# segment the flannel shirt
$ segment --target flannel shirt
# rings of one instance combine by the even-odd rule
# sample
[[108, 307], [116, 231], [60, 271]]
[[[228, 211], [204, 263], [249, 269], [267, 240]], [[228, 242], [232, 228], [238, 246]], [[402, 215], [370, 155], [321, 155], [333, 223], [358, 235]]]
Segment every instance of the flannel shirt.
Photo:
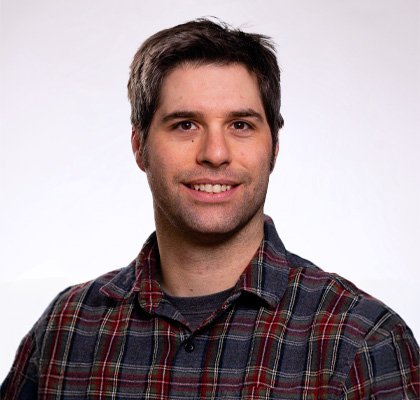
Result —
[[156, 235], [152, 234], [137, 259], [126, 268], [109, 273], [93, 281], [72, 287], [59, 294], [22, 342], [13, 367], [1, 388], [1, 399], [60, 399], [64, 400], [97, 399], [271, 399], [419, 399], [419, 349], [410, 330], [398, 315], [339, 276], [324, 272], [309, 262], [286, 251], [270, 218], [266, 216], [264, 238], [254, 257], [241, 276], [225, 303], [192, 332], [186, 319], [164, 296], [155, 276], [159, 257]]

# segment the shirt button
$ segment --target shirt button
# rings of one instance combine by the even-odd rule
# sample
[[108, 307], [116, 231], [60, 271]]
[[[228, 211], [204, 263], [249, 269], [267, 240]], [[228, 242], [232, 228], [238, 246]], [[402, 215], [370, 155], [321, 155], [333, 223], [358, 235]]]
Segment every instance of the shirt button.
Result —
[[190, 353], [194, 351], [195, 347], [194, 343], [189, 341], [185, 343], [184, 348], [186, 352]]

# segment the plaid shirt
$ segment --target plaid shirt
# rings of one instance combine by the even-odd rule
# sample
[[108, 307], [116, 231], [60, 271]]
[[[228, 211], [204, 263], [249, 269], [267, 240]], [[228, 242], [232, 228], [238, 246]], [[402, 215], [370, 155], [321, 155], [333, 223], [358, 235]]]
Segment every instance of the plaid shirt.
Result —
[[1, 389], [1, 399], [121, 399], [271, 399], [419, 399], [419, 349], [410, 330], [398, 315], [342, 278], [324, 272], [309, 262], [286, 251], [270, 218], [266, 217], [264, 240], [227, 300], [192, 333], [187, 321], [164, 297], [154, 273], [159, 259], [155, 234], [149, 238], [137, 259], [127, 267], [107, 274], [94, 281], [69, 288], [58, 296], [22, 342], [13, 367]]

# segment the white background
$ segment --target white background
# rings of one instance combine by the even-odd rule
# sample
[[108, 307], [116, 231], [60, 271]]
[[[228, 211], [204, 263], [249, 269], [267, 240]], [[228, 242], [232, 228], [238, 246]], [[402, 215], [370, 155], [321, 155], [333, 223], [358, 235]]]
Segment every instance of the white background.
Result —
[[126, 93], [129, 63], [141, 42], [157, 31], [200, 16], [214, 15], [236, 26], [245, 25], [245, 30], [270, 35], [277, 41], [279, 61], [282, 69], [282, 111], [286, 124], [281, 133], [279, 158], [271, 180], [266, 207], [288, 249], [312, 261], [325, 270], [338, 273], [389, 305], [403, 317], [420, 340], [419, 292], [420, 288], [420, 123], [420, 3], [416, 0], [219, 1], [162, 1], [2, 0], [1, 6], [1, 162], [0, 382], [6, 376], [20, 341], [55, 295], [67, 286], [94, 278], [110, 270], [123, 267], [135, 258], [143, 242], [154, 228], [151, 199], [144, 174], [137, 168], [131, 153], [129, 109]]

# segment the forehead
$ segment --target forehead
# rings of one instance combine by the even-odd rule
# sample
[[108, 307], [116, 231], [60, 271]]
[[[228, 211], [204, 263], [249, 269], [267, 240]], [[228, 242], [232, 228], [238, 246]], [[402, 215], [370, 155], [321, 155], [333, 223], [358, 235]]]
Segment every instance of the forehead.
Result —
[[241, 108], [252, 108], [264, 115], [264, 110], [256, 77], [249, 72], [247, 68], [239, 64], [222, 65], [214, 64], [199, 65], [199, 66], [188, 64], [177, 67], [168, 74], [164, 80], [160, 92], [160, 100], [156, 112], [171, 112], [175, 109], [192, 109], [209, 112], [226, 111]]

